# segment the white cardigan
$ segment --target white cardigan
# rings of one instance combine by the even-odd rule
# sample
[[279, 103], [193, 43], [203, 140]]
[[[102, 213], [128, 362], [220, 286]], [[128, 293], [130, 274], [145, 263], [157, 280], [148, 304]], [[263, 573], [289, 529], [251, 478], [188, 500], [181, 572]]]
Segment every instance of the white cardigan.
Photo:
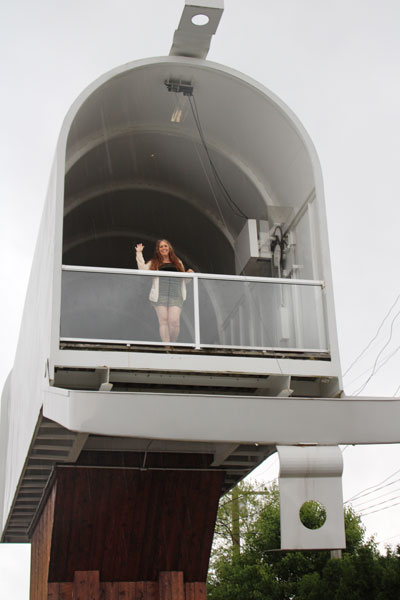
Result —
[[[152, 285], [149, 296], [149, 300], [152, 302], [157, 302], [159, 295], [159, 277], [154, 277], [153, 280]], [[137, 265], [139, 270], [150, 270], [151, 260], [145, 263], [142, 252], [136, 251], [136, 257]], [[187, 296], [186, 287], [186, 279], [182, 278], [182, 284], [181, 288], [183, 301], [185, 301]], [[182, 265], [184, 264], [180, 261]]]

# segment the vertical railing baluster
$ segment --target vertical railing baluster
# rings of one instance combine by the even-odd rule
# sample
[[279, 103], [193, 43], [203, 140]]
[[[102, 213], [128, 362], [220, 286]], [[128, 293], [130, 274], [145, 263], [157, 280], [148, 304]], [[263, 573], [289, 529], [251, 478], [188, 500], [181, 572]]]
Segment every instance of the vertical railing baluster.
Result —
[[201, 346], [200, 337], [200, 326], [199, 303], [199, 291], [198, 278], [195, 273], [193, 276], [193, 285], [194, 307], [194, 322], [195, 344], [195, 348], [199, 350]]

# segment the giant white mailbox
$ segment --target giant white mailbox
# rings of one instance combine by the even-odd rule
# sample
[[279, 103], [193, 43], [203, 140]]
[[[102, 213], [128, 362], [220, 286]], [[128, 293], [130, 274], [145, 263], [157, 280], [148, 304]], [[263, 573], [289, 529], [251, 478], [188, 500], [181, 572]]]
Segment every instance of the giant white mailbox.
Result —
[[[339, 443], [398, 442], [399, 401], [343, 397], [338, 353], [321, 168], [312, 142], [295, 115], [273, 93], [244, 74], [205, 59], [222, 13], [222, 1], [187, 2], [169, 56], [135, 61], [101, 76], [78, 97], [65, 118], [58, 142], [30, 279], [15, 364], [3, 392], [1, 419], [0, 496], [2, 541], [29, 541], [55, 464], [74, 464], [84, 451], [212, 454], [209, 470], [225, 470], [222, 492], [227, 490], [277, 449], [281, 460], [282, 548], [342, 548], [344, 544]], [[178, 255], [195, 273], [173, 275], [185, 278], [188, 296], [182, 310], [180, 337], [167, 352], [158, 335], [157, 319], [148, 297], [154, 273], [136, 270], [134, 245], [143, 242], [145, 258], [150, 259], [156, 239], [170, 238]], [[309, 531], [300, 523], [299, 507], [309, 499], [322, 502], [327, 508], [327, 521], [319, 530]], [[377, 429], [376, 414], [385, 425]], [[194, 24], [201, 14], [205, 25]]]

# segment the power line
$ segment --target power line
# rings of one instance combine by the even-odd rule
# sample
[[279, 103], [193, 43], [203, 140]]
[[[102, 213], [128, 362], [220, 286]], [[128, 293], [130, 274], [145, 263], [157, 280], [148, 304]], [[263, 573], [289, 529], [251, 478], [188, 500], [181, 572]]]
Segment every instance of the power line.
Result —
[[220, 508], [222, 508], [236, 500], [248, 497], [248, 496], [256, 494], [263, 494], [267, 495], [270, 494], [270, 490], [265, 490], [258, 492], [254, 491], [256, 490], [263, 486], [267, 486], [275, 482], [277, 478], [275, 478], [267, 482], [263, 482], [261, 483], [250, 491], [246, 492], [243, 493], [238, 496], [237, 496], [235, 500], [231, 498], [220, 505]]
[[[382, 359], [380, 363], [378, 363], [377, 367], [374, 373], [373, 374], [374, 376], [379, 372], [381, 368], [385, 366], [394, 355], [400, 350], [400, 346], [399, 346], [394, 349], [394, 350], [384, 357]], [[359, 379], [373, 367], [368, 367], [368, 368], [364, 370], [361, 374], [356, 377], [350, 382], [346, 385], [349, 386], [353, 383]]]
[[399, 345], [388, 355], [384, 358], [382, 362], [381, 362], [376, 370], [375, 374], [386, 364], [400, 349], [400, 345]]
[[387, 341], [378, 354], [374, 363], [373, 367], [372, 372], [363, 385], [356, 391], [355, 395], [357, 395], [362, 391], [364, 390], [366, 386], [375, 374], [376, 366], [379, 359], [379, 358], [384, 350], [389, 344], [392, 338], [393, 333], [393, 329], [394, 323], [399, 315], [400, 315], [400, 311], [398, 311], [392, 321], [391, 324], [390, 330], [389, 337]]
[[[390, 490], [390, 491], [380, 495], [373, 499], [372, 501], [374, 501], [384, 496], [395, 492], [400, 491], [400, 488], [398, 488], [394, 490]], [[357, 504], [356, 510], [359, 510], [359, 506], [363, 504], [367, 504], [371, 502], [371, 499], [365, 501], [362, 501], [360, 504], [356, 499], [355, 504]], [[360, 510], [366, 510], [366, 508], [362, 509]], [[378, 491], [380, 490], [375, 490]], [[390, 499], [391, 500], [394, 498]], [[353, 502], [352, 505], [354, 504]]]
[[[363, 493], [376, 488], [377, 488], [383, 484], [384, 484], [395, 475], [399, 473], [400, 469], [398, 469], [379, 483], [372, 486], [370, 486], [362, 490], [344, 502], [345, 503], [347, 503], [368, 494]], [[400, 477], [399, 479], [394, 481], [386, 485], [391, 485], [396, 482], [400, 480]], [[368, 493], [372, 493], [374, 492], [370, 492]], [[387, 486], [382, 486], [385, 487]]]
[[[360, 498], [373, 494], [378, 491], [385, 488], [390, 486], [400, 481], [400, 477], [399, 479], [397, 479], [392, 482], [386, 484], [379, 487], [377, 487], [373, 490], [365, 493], [366, 494], [360, 494], [357, 498], [353, 500], [349, 500], [343, 503], [345, 504], [350, 502], [353, 504], [357, 504], [359, 498]], [[371, 500], [374, 501], [374, 500], [375, 499]]]
[[[345, 502], [346, 503], [351, 501], [355, 503], [357, 502], [357, 499], [364, 497], [368, 495], [374, 494], [375, 492], [390, 486], [399, 481], [400, 481], [400, 477], [399, 479], [397, 479], [392, 482], [386, 484], [379, 487], [373, 486], [375, 489], [364, 494], [357, 495], [355, 499], [351, 499]], [[371, 488], [366, 488], [369, 489]]]
[[393, 539], [397, 537], [400, 537], [400, 532], [392, 536], [385, 538], [382, 540], [377, 541], [376, 543], [379, 544], [389, 540]]
[[[400, 496], [396, 496], [394, 497], [389, 499], [372, 505], [358, 512], [361, 516], [365, 516], [370, 513], [363, 511], [368, 511], [372, 508], [375, 508], [376, 506], [380, 506], [387, 503], [397, 499], [400, 498]], [[393, 506], [395, 505], [391, 505], [389, 506]], [[388, 508], [390, 507], [386, 507], [384, 508]]]
[[392, 311], [394, 307], [397, 303], [400, 297], [400, 294], [399, 294], [389, 309], [384, 318], [379, 326], [375, 335], [370, 341], [367, 345], [362, 351], [354, 360], [346, 370], [343, 374], [343, 377], [347, 376], [346, 375], [350, 370], [366, 352], [374, 341], [376, 340], [384, 324]]
[[368, 516], [377, 512], [382, 512], [380, 511], [386, 510], [390, 508], [394, 507], [398, 505], [400, 505], [400, 502], [398, 502], [396, 503], [391, 505], [383, 508], [379, 509], [363, 514], [360, 515], [363, 517], [364, 517]]
[[[378, 506], [392, 502], [400, 498], [400, 497], [399, 493], [385, 500], [379, 502], [375, 502], [379, 497], [365, 501], [369, 504], [368, 505], [361, 508], [355, 507], [354, 510], [356, 510], [361, 515], [365, 514], [366, 512], [375, 507]], [[388, 493], [393, 493], [399, 490], [392, 490], [392, 491]]]
[[278, 460], [278, 455], [276, 454], [274, 458], [270, 463], [268, 466], [267, 464], [265, 469], [263, 469], [259, 474], [258, 472], [257, 478], [261, 477], [262, 476], [267, 472], [273, 468], [276, 464]]

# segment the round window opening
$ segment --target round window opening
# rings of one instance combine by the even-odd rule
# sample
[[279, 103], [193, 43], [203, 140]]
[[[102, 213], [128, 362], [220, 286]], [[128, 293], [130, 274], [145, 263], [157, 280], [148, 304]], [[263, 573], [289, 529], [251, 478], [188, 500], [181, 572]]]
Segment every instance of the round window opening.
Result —
[[299, 514], [301, 522], [305, 527], [312, 530], [316, 530], [321, 528], [324, 524], [327, 516], [325, 507], [320, 503], [313, 500], [309, 500], [302, 505], [299, 511]]
[[198, 26], [202, 26], [206, 25], [209, 21], [209, 17], [207, 15], [201, 14], [196, 14], [191, 19], [193, 24]]

